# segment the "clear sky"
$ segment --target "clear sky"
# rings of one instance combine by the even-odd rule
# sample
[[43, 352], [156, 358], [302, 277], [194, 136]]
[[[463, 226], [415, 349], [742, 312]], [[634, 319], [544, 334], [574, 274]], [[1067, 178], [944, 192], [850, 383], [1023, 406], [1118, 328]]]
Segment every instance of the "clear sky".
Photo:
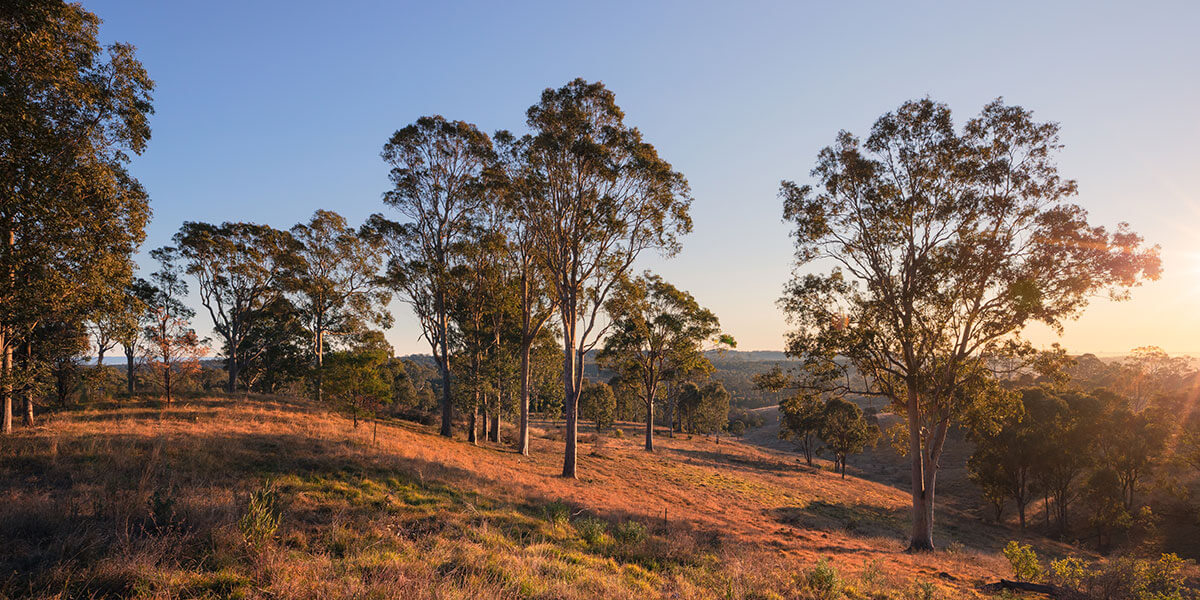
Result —
[[[791, 245], [776, 194], [780, 179], [805, 180], [817, 153], [841, 128], [862, 134], [878, 116], [909, 99], [928, 96], [951, 105], [960, 123], [998, 95], [1035, 111], [1037, 118], [1062, 122], [1061, 173], [1080, 181], [1080, 201], [1099, 225], [1125, 221], [1163, 249], [1165, 275], [1119, 305], [1100, 300], [1060, 340], [1072, 351], [1119, 353], [1147, 343], [1200, 356], [1200, 3], [1196, 2], [594, 2], [184, 2], [90, 0], [83, 4], [104, 19], [102, 38], [132, 43], [157, 85], [150, 147], [131, 167], [151, 195], [154, 214], [145, 248], [164, 245], [184, 220], [249, 220], [286, 229], [319, 208], [334, 209], [358, 224], [371, 213], [387, 210], [380, 199], [388, 184], [379, 151], [391, 132], [429, 113], [474, 122], [486, 131], [523, 128], [523, 113], [542, 91], [578, 77], [605, 82], [632, 123], [692, 183], [695, 229], [678, 257], [643, 261], [715, 311], [743, 349], [781, 349], [785, 322], [774, 303], [790, 273]], [[388, 335], [398, 353], [429, 352], [405, 306], [396, 304], [397, 325]], [[1035, 342], [1048, 344], [1054, 336], [1034, 331]], [[200, 312], [197, 329], [208, 331], [207, 316]]]

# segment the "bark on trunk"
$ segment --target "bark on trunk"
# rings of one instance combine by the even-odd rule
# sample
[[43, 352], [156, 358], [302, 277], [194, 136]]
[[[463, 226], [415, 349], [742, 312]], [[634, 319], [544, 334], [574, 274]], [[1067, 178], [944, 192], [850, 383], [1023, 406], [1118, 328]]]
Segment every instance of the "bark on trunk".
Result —
[[472, 407], [472, 409], [469, 415], [468, 421], [469, 429], [467, 442], [478, 446], [477, 431], [478, 403], [476, 401], [476, 405]]
[[500, 415], [500, 397], [497, 393], [496, 404], [491, 416], [489, 438], [491, 442], [500, 443], [500, 426], [501, 422]]
[[908, 384], [907, 412], [909, 432], [909, 454], [911, 462], [912, 529], [908, 551], [932, 551], [934, 547], [932, 537], [932, 517], [933, 503], [932, 490], [925, 487], [926, 473], [923, 450], [920, 437], [921, 433], [918, 391], [915, 384]]
[[653, 452], [654, 450], [653, 422], [654, 414], [652, 401], [648, 401], [646, 404], [646, 421], [645, 444], [645, 450], [648, 452]]
[[318, 403], [323, 402], [323, 325], [318, 325], [318, 330], [316, 336], [316, 355], [317, 361], [316, 384], [316, 395]]
[[440, 361], [439, 368], [442, 380], [441, 417], [440, 435], [447, 438], [452, 437], [452, 421], [453, 417], [451, 388], [450, 379], [450, 371], [444, 358]]
[[236, 384], [239, 372], [238, 363], [236, 359], [236, 353], [231, 353], [227, 360], [227, 371], [228, 375], [227, 388], [227, 393], [232, 394], [236, 393]]
[[[34, 427], [34, 391], [32, 386], [27, 386], [24, 392], [24, 426], [29, 427]], [[27, 369], [31, 369], [33, 365], [32, 342], [27, 342], [25, 346], [25, 364]]]
[[530, 452], [529, 435], [529, 406], [530, 350], [529, 344], [522, 344], [520, 369], [521, 367], [520, 418], [516, 447], [517, 451], [524, 456], [528, 456]]
[[564, 464], [562, 474], [564, 478], [577, 478], [577, 434], [578, 430], [577, 409], [578, 391], [576, 387], [576, 374], [574, 315], [570, 315], [569, 329], [567, 325], [568, 317], [564, 315], [564, 392], [565, 434]]
[[132, 348], [126, 348], [125, 353], [127, 360], [127, 389], [128, 395], [132, 398], [135, 392], [134, 367], [134, 352]]
[[0, 346], [4, 349], [0, 357], [0, 372], [6, 380], [0, 393], [3, 399], [2, 433], [11, 434], [13, 425], [12, 420], [13, 387], [9, 378], [12, 370], [12, 354], [11, 341], [5, 330], [4, 334], [0, 334]]

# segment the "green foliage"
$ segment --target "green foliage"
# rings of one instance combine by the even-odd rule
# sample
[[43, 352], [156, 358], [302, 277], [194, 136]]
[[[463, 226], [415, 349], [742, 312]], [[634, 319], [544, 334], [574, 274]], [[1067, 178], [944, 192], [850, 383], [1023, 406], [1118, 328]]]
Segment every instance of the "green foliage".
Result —
[[325, 364], [325, 390], [329, 398], [336, 402], [352, 414], [356, 426], [360, 416], [366, 414], [375, 414], [381, 406], [392, 401], [392, 377], [389, 368], [390, 358], [385, 350], [363, 348], [350, 351], [337, 352], [330, 355]]
[[543, 512], [546, 519], [552, 524], [559, 527], [564, 527], [570, 523], [571, 511], [569, 506], [559, 501], [555, 501], [543, 506]]
[[1035, 551], [1030, 545], [1023, 545], [1016, 541], [1010, 541], [1003, 550], [1003, 554], [1008, 560], [1016, 578], [1023, 581], [1035, 582], [1041, 579], [1043, 570]]
[[575, 527], [585, 542], [592, 546], [602, 545], [607, 539], [607, 523], [600, 519], [593, 517], [587, 517], [576, 522]]
[[840, 464], [841, 476], [845, 478], [846, 460], [849, 455], [861, 452], [869, 445], [873, 445], [880, 436], [879, 426], [867, 422], [857, 404], [840, 398], [835, 397], [827, 400], [823, 408], [818, 435], [825, 445], [835, 455], [835, 467]]
[[610, 385], [606, 383], [595, 383], [585, 382], [584, 386], [579, 399], [579, 409], [581, 417], [594, 421], [598, 432], [612, 426], [616, 406], [616, 398]]
[[[1010, 413], [1011, 396], [997, 384], [992, 368], [1000, 359], [1019, 368], [1049, 362], [1017, 335], [1032, 321], [1055, 327], [1079, 314], [1097, 292], [1108, 290], [1118, 297], [1129, 287], [1158, 276], [1161, 266], [1157, 249], [1144, 247], [1141, 238], [1123, 225], [1112, 231], [1087, 224], [1085, 210], [1069, 202], [1077, 185], [1057, 174], [1058, 124], [1037, 122], [1030, 111], [995, 100], [961, 128], [955, 126], [948, 106], [924, 99], [911, 101], [880, 117], [865, 140], [844, 131], [818, 155], [813, 185], [781, 184], [785, 218], [793, 223], [798, 268], [780, 303], [796, 327], [789, 335], [787, 351], [804, 362], [803, 387], [824, 391], [875, 394], [889, 398], [908, 423], [909, 455], [925, 464], [913, 470], [912, 493], [932, 503], [937, 465], [952, 424], [966, 424], [978, 432]], [[932, 522], [924, 518], [933, 506], [913, 505], [913, 549], [933, 548]], [[828, 273], [814, 274], [808, 266], [817, 259], [834, 266]]]
[[246, 546], [254, 551], [260, 549], [273, 538], [280, 524], [281, 516], [278, 491], [272, 482], [268, 480], [258, 489], [254, 490], [249, 493], [243, 514], [238, 522], [238, 529]]
[[648, 537], [648, 530], [645, 525], [636, 521], [628, 520], [620, 523], [613, 529], [613, 536], [618, 542], [631, 545], [643, 542]]
[[[692, 295], [675, 287], [657, 275], [647, 273], [635, 279], [621, 279], [605, 308], [613, 320], [613, 329], [598, 357], [601, 364], [619, 373], [621, 380], [637, 387], [649, 416], [664, 379], [673, 375], [683, 375], [680, 371], [702, 368], [699, 363], [706, 362], [698, 350], [702, 343], [719, 332], [719, 321], [712, 312], [700, 306]], [[721, 430], [728, 413], [727, 403], [719, 423], [715, 413], [702, 415], [699, 421], [693, 420], [693, 429], [700, 425], [704, 432]], [[695, 416], [699, 403], [689, 412]], [[653, 423], [647, 422], [649, 432]]]
[[826, 560], [822, 559], [804, 575], [804, 586], [818, 600], [833, 600], [842, 596], [842, 581], [835, 567]]
[[1048, 578], [1051, 583], [1070, 589], [1081, 589], [1091, 573], [1090, 563], [1081, 559], [1073, 557], [1068, 557], [1051, 561]]
[[791, 440], [797, 444], [803, 453], [807, 464], [811, 467], [813, 463], [813, 459], [818, 449], [818, 434], [824, 422], [824, 405], [817, 396], [805, 393], [798, 393], [783, 400], [780, 404], [780, 423], [779, 438]]

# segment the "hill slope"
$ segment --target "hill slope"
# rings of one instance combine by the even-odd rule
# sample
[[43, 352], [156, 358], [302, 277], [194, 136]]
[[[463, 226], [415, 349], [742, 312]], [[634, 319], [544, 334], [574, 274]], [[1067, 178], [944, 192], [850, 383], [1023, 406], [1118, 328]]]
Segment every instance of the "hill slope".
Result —
[[[935, 586], [951, 597], [967, 597], [978, 583], [1008, 572], [996, 551], [1013, 534], [948, 510], [940, 517], [940, 542], [953, 550], [914, 556], [903, 552], [907, 499], [903, 489], [802, 467], [794, 456], [727, 440], [660, 438], [661, 449], [651, 456], [640, 449], [640, 438], [585, 435], [578, 482], [559, 478], [561, 445], [554, 430], [535, 438], [530, 459], [497, 445], [478, 447], [438, 437], [424, 427], [399, 422], [379, 424], [377, 444], [372, 444], [370, 423], [353, 430], [349, 420], [304, 403], [277, 399], [225, 400], [211, 399], [165, 409], [144, 405], [59, 413], [35, 430], [4, 440], [0, 513], [0, 592], [10, 597], [317, 597], [746, 598], [793, 597], [802, 593], [804, 574], [825, 558], [860, 597], [900, 597], [913, 585]], [[271, 480], [282, 513], [278, 529], [261, 545], [250, 544], [239, 522], [247, 512], [249, 493]]]

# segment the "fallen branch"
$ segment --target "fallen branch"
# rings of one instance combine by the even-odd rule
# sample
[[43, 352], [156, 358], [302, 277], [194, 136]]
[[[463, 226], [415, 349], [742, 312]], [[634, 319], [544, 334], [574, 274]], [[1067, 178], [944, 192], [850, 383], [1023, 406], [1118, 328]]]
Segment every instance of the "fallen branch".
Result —
[[1065, 590], [1051, 585], [1001, 579], [1000, 581], [979, 586], [980, 591], [987, 593], [994, 593], [1006, 590], [1031, 592], [1045, 594], [1053, 598], [1066, 597]]

